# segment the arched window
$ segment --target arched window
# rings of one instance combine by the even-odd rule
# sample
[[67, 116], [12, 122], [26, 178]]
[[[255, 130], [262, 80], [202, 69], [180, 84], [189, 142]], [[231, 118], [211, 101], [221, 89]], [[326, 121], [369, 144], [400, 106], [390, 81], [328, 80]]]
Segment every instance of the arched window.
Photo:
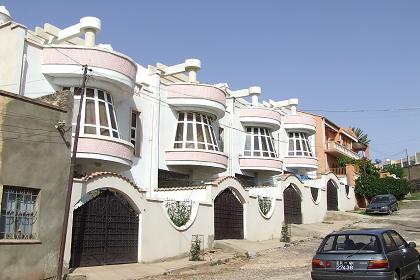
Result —
[[246, 127], [246, 138], [244, 152], [244, 156], [268, 157], [276, 158], [277, 154], [274, 148], [273, 140], [270, 131], [266, 128], [250, 127]]
[[188, 113], [180, 112], [178, 118], [178, 122], [174, 145], [174, 149], [180, 149], [184, 148], [191, 149], [201, 149], [208, 150], [219, 151], [218, 144], [213, 130], [212, 123], [212, 117], [199, 113], [188, 112]]
[[[102, 90], [91, 88], [87, 88], [83, 102], [81, 114], [81, 124], [80, 135], [89, 134], [113, 137], [116, 138], [120, 138], [114, 109], [111, 95], [108, 93]], [[74, 95], [73, 122], [73, 126], [75, 126], [79, 109], [80, 94], [82, 89], [75, 87], [73, 89]]]
[[319, 190], [320, 189], [312, 187], [310, 188], [312, 197], [315, 202], [316, 202], [318, 198]]
[[313, 157], [313, 153], [312, 152], [310, 143], [306, 134], [302, 132], [290, 132], [289, 135], [289, 148], [288, 155], [291, 156], [306, 156]]

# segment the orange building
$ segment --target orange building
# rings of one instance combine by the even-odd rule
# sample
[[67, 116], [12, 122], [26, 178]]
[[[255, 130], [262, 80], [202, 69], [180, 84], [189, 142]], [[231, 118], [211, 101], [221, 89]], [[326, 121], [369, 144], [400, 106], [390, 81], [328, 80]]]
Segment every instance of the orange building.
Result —
[[339, 157], [347, 157], [353, 159], [359, 159], [363, 157], [369, 157], [369, 150], [367, 146], [359, 142], [356, 135], [354, 133], [351, 128], [344, 128], [339, 126], [328, 119], [322, 116], [311, 114], [315, 119], [316, 123], [316, 152], [319, 164], [317, 174], [323, 174], [331, 171], [337, 175], [346, 175], [346, 167], [340, 167], [338, 161]]

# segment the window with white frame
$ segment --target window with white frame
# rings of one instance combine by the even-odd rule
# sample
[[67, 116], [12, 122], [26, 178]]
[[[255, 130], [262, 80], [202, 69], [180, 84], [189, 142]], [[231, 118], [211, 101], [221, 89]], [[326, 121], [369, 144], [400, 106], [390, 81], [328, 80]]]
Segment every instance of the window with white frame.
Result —
[[191, 149], [199, 149], [208, 150], [219, 151], [218, 144], [213, 130], [211, 117], [200, 113], [186, 112], [181, 112], [178, 116], [178, 121], [177, 128], [174, 145], [174, 149], [180, 149], [184, 148]]
[[[106, 136], [117, 138], [120, 138], [112, 98], [110, 94], [100, 89], [87, 88], [83, 102], [81, 116], [81, 134], [90, 134]], [[79, 101], [82, 88], [73, 88], [75, 103], [74, 101], [73, 116], [73, 127], [75, 124], [79, 107]]]
[[310, 142], [307, 135], [305, 133], [301, 132], [290, 132], [289, 135], [289, 144], [288, 155], [291, 156], [304, 156], [313, 157], [313, 155], [311, 147]]
[[1, 196], [0, 233], [0, 239], [37, 239], [38, 235], [37, 229], [38, 207], [39, 190], [37, 189], [9, 186], [2, 186]]
[[131, 111], [130, 124], [130, 141], [134, 146], [134, 155], [139, 156], [140, 152], [140, 148], [139, 129], [140, 113], [137, 111], [133, 110]]
[[274, 148], [273, 139], [270, 130], [266, 128], [252, 127], [246, 127], [246, 136], [244, 152], [244, 156], [270, 157], [276, 158], [277, 154]]

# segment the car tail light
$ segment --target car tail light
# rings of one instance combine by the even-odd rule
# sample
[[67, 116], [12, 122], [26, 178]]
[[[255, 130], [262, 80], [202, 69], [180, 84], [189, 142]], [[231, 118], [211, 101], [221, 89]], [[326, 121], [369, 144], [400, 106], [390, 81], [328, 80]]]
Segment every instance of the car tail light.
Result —
[[389, 263], [388, 260], [384, 259], [386, 260], [370, 260], [368, 263], [368, 269], [378, 269], [387, 268], [389, 267]]
[[324, 262], [322, 260], [318, 259], [312, 259], [312, 268], [324, 268]]

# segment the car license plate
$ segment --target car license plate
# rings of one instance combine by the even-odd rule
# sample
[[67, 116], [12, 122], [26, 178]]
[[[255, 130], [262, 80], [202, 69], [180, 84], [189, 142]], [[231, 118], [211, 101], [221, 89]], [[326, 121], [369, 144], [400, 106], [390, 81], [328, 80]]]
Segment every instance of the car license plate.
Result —
[[349, 271], [354, 269], [354, 265], [352, 261], [337, 261], [336, 264], [336, 270], [345, 271]]

